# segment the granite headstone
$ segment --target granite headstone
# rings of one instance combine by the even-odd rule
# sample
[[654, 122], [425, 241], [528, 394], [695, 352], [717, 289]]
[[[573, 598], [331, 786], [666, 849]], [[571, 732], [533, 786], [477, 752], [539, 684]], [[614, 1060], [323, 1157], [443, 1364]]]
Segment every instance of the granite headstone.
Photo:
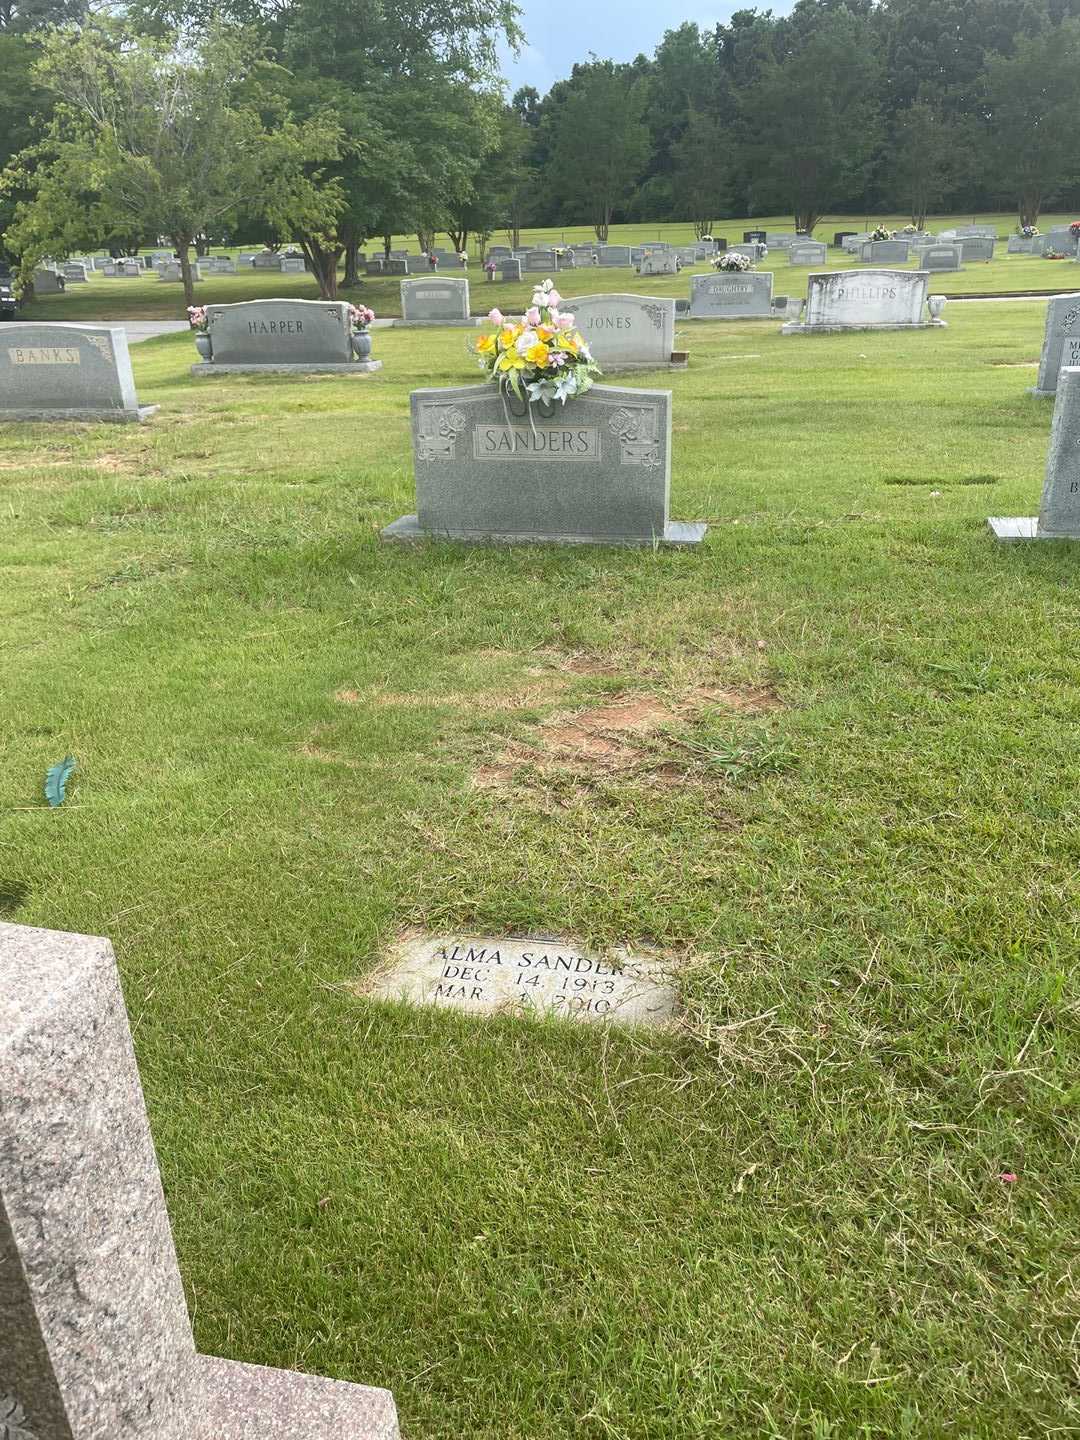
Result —
[[124, 327], [100, 325], [71, 325], [31, 321], [0, 329], [0, 420], [62, 420], [135, 422], [148, 419], [159, 408], [138, 406]]
[[1080, 540], [1080, 366], [1063, 366], [1059, 373], [1039, 517], [991, 517], [988, 523], [995, 536], [1002, 541], [1037, 539]]
[[761, 272], [717, 271], [711, 274], [691, 276], [689, 317], [730, 319], [772, 316], [773, 273], [769, 271]]
[[591, 352], [604, 371], [663, 368], [671, 365], [674, 340], [674, 300], [631, 294], [598, 294], [562, 301], [562, 308], [575, 315], [576, 326], [588, 342]]
[[1043, 343], [1036, 386], [1031, 393], [1042, 396], [1056, 395], [1059, 374], [1062, 368], [1080, 366], [1080, 292], [1066, 295], [1052, 297], [1048, 300]]

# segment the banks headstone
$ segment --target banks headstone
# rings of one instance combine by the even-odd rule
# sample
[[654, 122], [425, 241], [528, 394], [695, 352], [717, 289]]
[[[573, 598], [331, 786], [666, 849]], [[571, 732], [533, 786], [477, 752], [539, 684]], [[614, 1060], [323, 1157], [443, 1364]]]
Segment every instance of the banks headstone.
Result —
[[531, 414], [515, 414], [494, 385], [418, 390], [410, 396], [417, 513], [396, 521], [382, 532], [383, 540], [454, 539], [478, 542], [582, 543], [645, 546], [697, 544], [704, 535], [705, 525], [670, 522], [671, 392], [599, 385], [546, 413], [534, 405]]
[[124, 327], [99, 325], [69, 325], [31, 321], [0, 328], [0, 420], [58, 420], [136, 422], [148, 419], [159, 407], [141, 407], [137, 400]]

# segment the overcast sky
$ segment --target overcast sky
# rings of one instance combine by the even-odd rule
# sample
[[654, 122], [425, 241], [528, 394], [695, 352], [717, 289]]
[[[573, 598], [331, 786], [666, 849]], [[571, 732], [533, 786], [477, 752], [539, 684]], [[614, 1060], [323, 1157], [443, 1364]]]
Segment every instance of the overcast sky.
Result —
[[[645, 5], [636, 0], [587, 0], [583, 7], [568, 6], [565, 0], [519, 0], [526, 43], [516, 61], [507, 53], [502, 67], [508, 83], [507, 98], [522, 85], [533, 85], [543, 96], [556, 80], [567, 77], [574, 62], [587, 60], [591, 50], [601, 59], [633, 60], [640, 52], [650, 56], [666, 30], [677, 28], [684, 20], [696, 21], [704, 30], [729, 17], [737, 9], [754, 7], [754, 0], [742, 0], [705, 7], [696, 0], [660, 0], [659, 4]], [[760, 0], [756, 7], [782, 14], [790, 10], [792, 0]]]

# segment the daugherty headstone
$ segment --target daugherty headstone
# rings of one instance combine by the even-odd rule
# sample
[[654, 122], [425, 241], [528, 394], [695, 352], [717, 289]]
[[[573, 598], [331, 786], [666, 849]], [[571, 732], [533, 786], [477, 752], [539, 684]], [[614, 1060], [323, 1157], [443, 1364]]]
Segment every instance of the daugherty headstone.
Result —
[[0, 923], [0, 1432], [16, 1440], [349, 1440], [398, 1440], [395, 1403], [389, 1391], [198, 1355], [195, 1349], [112, 947], [103, 939]]
[[1003, 542], [1050, 539], [1080, 541], [1080, 366], [1063, 367], [1059, 374], [1039, 517], [991, 517], [988, 523], [996, 538]]

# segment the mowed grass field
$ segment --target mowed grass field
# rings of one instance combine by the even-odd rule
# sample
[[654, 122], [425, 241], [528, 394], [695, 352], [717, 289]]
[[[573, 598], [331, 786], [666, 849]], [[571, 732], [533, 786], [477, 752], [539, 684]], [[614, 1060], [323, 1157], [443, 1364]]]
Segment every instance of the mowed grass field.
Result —
[[[26, 318], [82, 322], [97, 319], [184, 319], [185, 309], [182, 287], [149, 274], [145, 280], [95, 278], [84, 285], [73, 285], [63, 294], [36, 297], [23, 311]], [[1031, 290], [1048, 292], [1080, 289], [1080, 266], [1070, 260], [1052, 261], [1030, 256], [1006, 256], [1007, 236], [1015, 231], [1015, 217], [996, 215], [977, 219], [998, 225], [998, 254], [993, 262], [968, 262], [961, 272], [934, 274], [931, 281], [934, 293], [957, 295]], [[583, 268], [559, 273], [559, 287], [566, 296], [610, 291], [689, 297], [689, 274], [708, 272], [709, 265], [688, 266], [679, 277], [638, 276], [633, 268]], [[238, 275], [208, 278], [196, 286], [198, 303], [223, 303], [279, 296], [318, 299], [318, 288], [312, 276], [268, 274], [246, 269]], [[496, 304], [503, 308], [526, 307], [539, 274], [531, 274], [520, 283], [488, 282], [474, 247], [469, 271], [452, 270], [455, 275], [467, 274], [473, 311], [480, 314]], [[341, 286], [340, 297], [365, 302], [383, 317], [401, 316], [400, 277], [364, 277], [356, 288]], [[678, 244], [694, 241], [691, 225], [612, 226], [610, 243], [636, 244], [660, 238]], [[775, 248], [757, 268], [774, 272], [774, 293], [804, 297], [809, 268], [790, 266], [786, 253]], [[714, 232], [737, 244], [747, 228], [792, 231], [791, 217], [720, 222]], [[594, 241], [594, 232], [586, 226], [573, 229], [523, 230], [523, 244], [542, 239], [561, 244]], [[820, 222], [814, 235], [830, 244], [836, 230], [864, 228], [865, 218], [835, 217]], [[860, 268], [842, 252], [831, 248], [824, 269]], [[936, 217], [927, 223], [932, 231], [964, 223], [961, 217]], [[394, 246], [419, 254], [416, 236], [395, 237]], [[1052, 224], [1068, 223], [1073, 216], [1043, 218], [1041, 228], [1047, 232]], [[382, 240], [372, 240], [366, 247], [368, 253], [382, 253]], [[905, 221], [895, 215], [882, 221], [898, 229]], [[492, 243], [508, 243], [501, 231]]]
[[[0, 907], [5, 919], [113, 937], [121, 968], [197, 1337], [202, 1350], [392, 1387], [408, 1440], [717, 1440], [721, 1437], [1039, 1437], [1077, 1434], [1078, 1238], [1080, 711], [1080, 546], [998, 547], [985, 517], [1036, 511], [1052, 412], [1029, 394], [1044, 323], [1040, 304], [951, 306], [945, 331], [782, 338], [777, 322], [692, 325], [687, 372], [615, 380], [674, 391], [673, 517], [710, 522], [697, 552], [379, 546], [379, 527], [413, 508], [408, 393], [477, 374], [462, 331], [377, 331], [382, 371], [367, 378], [189, 377], [195, 349], [183, 334], [132, 348], [140, 399], [162, 407], [147, 427], [6, 425], [0, 435], [1, 684]], [[671, 962], [684, 1011], [675, 1029], [631, 1032], [386, 1007], [356, 993], [392, 938], [407, 930], [550, 934], [654, 948]], [[70, 751], [80, 766], [61, 810], [42, 804], [44, 770]]]

